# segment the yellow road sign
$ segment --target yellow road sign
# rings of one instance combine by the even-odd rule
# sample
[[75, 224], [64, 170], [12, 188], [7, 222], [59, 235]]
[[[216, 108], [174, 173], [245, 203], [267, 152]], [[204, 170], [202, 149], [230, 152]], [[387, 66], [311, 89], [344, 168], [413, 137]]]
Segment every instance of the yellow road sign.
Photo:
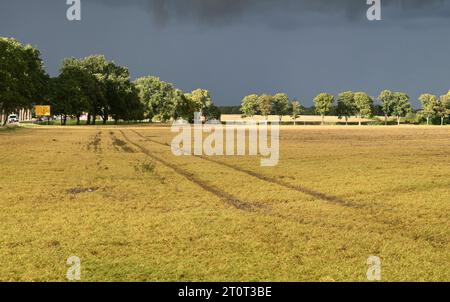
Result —
[[35, 112], [36, 116], [43, 117], [47, 117], [51, 115], [51, 107], [49, 106], [35, 106]]

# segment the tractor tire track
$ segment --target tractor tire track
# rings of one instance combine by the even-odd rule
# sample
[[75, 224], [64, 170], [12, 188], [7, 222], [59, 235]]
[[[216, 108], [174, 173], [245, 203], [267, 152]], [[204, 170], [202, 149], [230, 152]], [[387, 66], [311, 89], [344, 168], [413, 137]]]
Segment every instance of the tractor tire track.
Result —
[[193, 174], [180, 168], [176, 165], [169, 162], [153, 154], [147, 149], [141, 145], [132, 141], [121, 129], [120, 131], [125, 140], [140, 150], [140, 151], [161, 164], [173, 170], [178, 174], [184, 177], [204, 190], [211, 193], [223, 201], [237, 209], [247, 211], [251, 211], [256, 207], [249, 203], [242, 201], [228, 193], [206, 183], [197, 177]]
[[[221, 161], [215, 160], [211, 158], [197, 155], [193, 155], [193, 156], [213, 163], [227, 167], [234, 170], [251, 176], [263, 181], [267, 182], [284, 187], [285, 188], [299, 192], [327, 202], [336, 204], [347, 207], [354, 208], [362, 208], [363, 206], [354, 203], [340, 198], [339, 197], [330, 195], [320, 192], [309, 189], [300, 185], [296, 185], [268, 176], [249, 170], [226, 163]], [[146, 140], [153, 143], [168, 147], [169, 147], [170, 149], [171, 145], [164, 143], [148, 138], [134, 130], [130, 130], [137, 135]]]
[[[203, 156], [192, 156], [214, 163], [221, 165], [242, 173], [247, 174], [261, 180], [287, 188], [316, 198], [325, 201], [332, 203], [351, 209], [359, 210], [367, 207], [357, 204], [341, 199], [337, 197], [314, 191], [299, 185], [290, 184], [280, 180], [238, 167], [234, 166], [230, 164], [215, 160], [211, 158]], [[435, 248], [442, 249], [444, 244], [448, 244], [448, 241], [442, 242], [442, 240], [437, 241], [426, 236], [417, 234], [412, 235], [408, 234], [404, 234], [398, 226], [394, 226], [390, 223], [371, 217], [367, 220], [386, 226], [402, 237], [415, 241], [419, 239], [425, 241]], [[268, 209], [255, 209], [263, 215], [275, 217], [297, 223], [304, 224], [308, 224], [307, 222], [289, 217], [276, 213]], [[171, 148], [171, 145], [151, 139], [131, 129], [135, 134], [147, 141]]]

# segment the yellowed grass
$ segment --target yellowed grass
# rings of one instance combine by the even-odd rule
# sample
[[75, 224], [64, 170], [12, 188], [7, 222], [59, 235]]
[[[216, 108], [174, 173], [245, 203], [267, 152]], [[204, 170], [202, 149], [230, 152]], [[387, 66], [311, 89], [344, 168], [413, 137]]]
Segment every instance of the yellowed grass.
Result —
[[382, 277], [384, 281], [421, 280], [450, 281], [450, 127], [284, 127], [281, 133], [281, 161], [276, 168], [261, 168], [256, 157], [174, 157], [167, 146], [173, 136], [168, 127], [100, 127], [46, 127], [0, 132], [0, 222], [0, 280], [40, 281], [65, 280], [68, 256], [76, 255], [82, 260], [82, 281], [117, 281], [121, 280], [160, 281], [366, 281], [367, 258], [373, 255], [382, 258]]

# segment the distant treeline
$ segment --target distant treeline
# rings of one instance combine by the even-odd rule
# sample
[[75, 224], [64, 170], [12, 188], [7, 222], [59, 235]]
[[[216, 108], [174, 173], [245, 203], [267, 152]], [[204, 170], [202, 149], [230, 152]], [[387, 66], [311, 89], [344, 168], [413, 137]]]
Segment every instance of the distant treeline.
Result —
[[[221, 114], [236, 115], [243, 115], [243, 113], [241, 109], [241, 106], [218, 106], [219, 110]], [[317, 115], [316, 109], [315, 106], [311, 106], [307, 107], [301, 105], [301, 114], [310, 116]], [[373, 108], [373, 115], [376, 116], [384, 116], [384, 113], [382, 109], [382, 105], [376, 104]], [[333, 116], [338, 116], [338, 108], [335, 104], [330, 108], [330, 113], [329, 111], [328, 115]], [[287, 115], [292, 115], [292, 106], [290, 106]], [[420, 110], [415, 110], [413, 109], [413, 113], [417, 112]]]
[[303, 107], [298, 100], [290, 100], [287, 94], [283, 93], [279, 93], [274, 95], [260, 95], [252, 94], [244, 97], [241, 103], [240, 111], [243, 116], [250, 117], [257, 115], [267, 116], [274, 115], [282, 116], [289, 115], [295, 120], [302, 114], [310, 115], [317, 114], [321, 116], [323, 124], [325, 115], [335, 115], [344, 120], [347, 125], [349, 118], [355, 116], [361, 121], [364, 118], [370, 118], [374, 116], [384, 116], [384, 121], [386, 125], [390, 117], [395, 117], [399, 125], [402, 118], [406, 118], [408, 122], [415, 123], [420, 123], [425, 120], [429, 125], [430, 122], [443, 124], [448, 121], [450, 110], [450, 91], [446, 94], [439, 97], [431, 94], [423, 94], [418, 98], [423, 107], [419, 110], [414, 110], [410, 102], [410, 98], [406, 93], [387, 90], [383, 90], [378, 97], [374, 99], [364, 92], [360, 92], [346, 91], [339, 94], [336, 97], [328, 93], [321, 93], [314, 98], [315, 107], [309, 108]]
[[156, 77], [148, 76], [131, 81], [129, 70], [110, 61], [101, 55], [90, 56], [82, 59], [69, 58], [64, 60], [58, 77], [52, 78], [46, 73], [38, 50], [30, 45], [24, 46], [14, 39], [6, 38], [0, 38], [0, 112], [7, 114], [13, 113], [23, 108], [31, 108], [35, 105], [51, 105], [53, 115], [61, 116], [61, 122], [65, 125], [68, 118], [74, 118], [80, 124], [80, 117], [87, 112], [87, 124], [95, 124], [98, 117], [106, 124], [110, 118], [116, 121], [122, 120], [129, 121], [155, 120], [164, 122], [173, 119], [181, 118], [192, 121], [195, 112], [201, 112], [206, 119], [220, 118], [220, 111], [213, 103], [210, 93], [204, 89], [199, 89], [186, 93], [163, 81]]
[[322, 116], [322, 122], [326, 115], [336, 115], [347, 122], [349, 117], [369, 118], [375, 115], [385, 116], [386, 124], [389, 117], [396, 117], [399, 124], [402, 117], [413, 123], [430, 122], [444, 124], [448, 119], [450, 107], [450, 93], [440, 96], [425, 93], [418, 98], [423, 107], [417, 111], [412, 108], [409, 97], [406, 93], [383, 90], [376, 99], [363, 92], [344, 91], [336, 96], [326, 93], [321, 93], [314, 98], [314, 107], [304, 107], [299, 100], [291, 100], [285, 92], [272, 95], [260, 95], [254, 94], [244, 97], [240, 107], [216, 107], [208, 90], [200, 89], [187, 93], [156, 77], [151, 76], [141, 77], [132, 82], [128, 68], [117, 65], [100, 54], [80, 59], [70, 58], [63, 60], [58, 77], [51, 78], [45, 71], [39, 50], [29, 45], [23, 45], [13, 38], [0, 38], [0, 113], [8, 114], [17, 112], [21, 109], [30, 109], [35, 105], [51, 105], [53, 115], [61, 116], [61, 123], [65, 125], [68, 118], [76, 119], [79, 125], [81, 115], [87, 114], [87, 124], [95, 124], [99, 117], [105, 124], [111, 118], [115, 121], [168, 121], [174, 119], [192, 120], [195, 112], [201, 112], [205, 119], [219, 119], [221, 114], [241, 114], [248, 117], [256, 115], [276, 115], [280, 116], [291, 115], [295, 121], [301, 114], [310, 115], [318, 114]]

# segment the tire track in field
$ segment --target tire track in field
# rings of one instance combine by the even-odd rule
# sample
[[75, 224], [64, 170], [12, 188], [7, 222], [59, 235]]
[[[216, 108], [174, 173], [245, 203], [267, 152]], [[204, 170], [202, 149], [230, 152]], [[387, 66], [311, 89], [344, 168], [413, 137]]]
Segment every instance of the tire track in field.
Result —
[[[363, 209], [365, 206], [341, 199], [335, 196], [329, 195], [309, 189], [299, 185], [294, 185], [269, 176], [267, 176], [239, 167], [203, 156], [197, 156], [193, 155], [193, 156], [216, 164], [221, 165], [242, 173], [247, 174], [261, 180], [274, 184], [279, 185], [285, 188], [294, 190], [301, 193], [332, 203], [351, 209]], [[412, 235], [404, 234], [402, 230], [397, 227], [394, 227], [394, 232], [402, 237], [415, 241], [419, 239], [424, 240], [435, 248], [442, 248], [442, 243], [423, 235], [417, 234]], [[268, 209], [254, 209], [258, 212], [265, 215], [275, 217], [297, 223], [304, 224], [309, 224], [303, 220], [294, 219], [274, 212]], [[145, 140], [157, 144], [171, 148], [170, 144], [157, 141], [149, 138], [132, 129], [129, 130]], [[376, 218], [370, 217], [370, 220], [376, 223], [387, 226], [392, 227], [392, 223], [387, 223]]]
[[[362, 206], [346, 200], [340, 198], [336, 196], [329, 195], [324, 193], [312, 190], [300, 185], [291, 184], [276, 178], [265, 175], [249, 170], [226, 163], [221, 161], [215, 160], [209, 157], [201, 156], [197, 155], [193, 155], [193, 156], [213, 163], [227, 167], [234, 170], [251, 176], [263, 181], [278, 185], [288, 189], [296, 191], [313, 197], [317, 199], [347, 207], [356, 208], [362, 208]], [[171, 148], [170, 144], [160, 142], [149, 138], [141, 134], [134, 130], [130, 130], [145, 140], [164, 146]]]
[[249, 203], [242, 201], [228, 193], [206, 183], [191, 173], [178, 167], [178, 166], [167, 161], [153, 154], [147, 149], [141, 145], [132, 141], [124, 132], [125, 131], [119, 130], [127, 142], [139, 149], [143, 153], [150, 157], [161, 164], [173, 170], [178, 174], [184, 177], [204, 190], [213, 194], [220, 199], [230, 205], [237, 209], [242, 210], [249, 211], [254, 210], [255, 206]]

